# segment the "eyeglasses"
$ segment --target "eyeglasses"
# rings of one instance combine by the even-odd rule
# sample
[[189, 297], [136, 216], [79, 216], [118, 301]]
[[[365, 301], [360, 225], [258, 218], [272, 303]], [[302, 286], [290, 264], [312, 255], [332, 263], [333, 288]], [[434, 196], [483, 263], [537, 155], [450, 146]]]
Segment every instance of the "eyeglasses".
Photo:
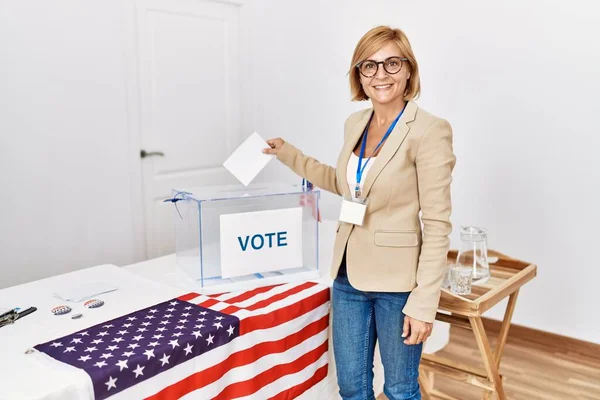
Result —
[[355, 66], [364, 77], [370, 78], [376, 75], [378, 71], [379, 64], [382, 64], [385, 71], [390, 74], [396, 74], [402, 69], [403, 61], [408, 61], [408, 59], [394, 56], [378, 62], [373, 60], [365, 60], [355, 65]]

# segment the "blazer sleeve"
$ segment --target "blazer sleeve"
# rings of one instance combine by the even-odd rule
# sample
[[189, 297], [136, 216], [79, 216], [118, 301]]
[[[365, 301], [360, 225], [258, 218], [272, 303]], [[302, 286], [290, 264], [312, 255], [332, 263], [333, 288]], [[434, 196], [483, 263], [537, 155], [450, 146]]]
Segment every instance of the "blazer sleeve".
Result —
[[416, 274], [416, 286], [411, 293], [403, 310], [404, 314], [421, 321], [430, 322], [434, 321], [439, 304], [440, 295], [450, 242], [449, 236], [452, 230], [450, 218], [452, 209], [451, 202], [451, 192], [452, 172], [456, 162], [456, 158], [453, 152], [452, 131], [450, 124], [445, 120], [439, 119], [432, 123], [425, 133], [418, 147], [415, 161], [416, 165], [419, 200], [422, 214], [421, 218], [423, 223], [423, 239]]
[[324, 190], [340, 195], [342, 192], [336, 177], [336, 169], [333, 167], [320, 162], [313, 158], [305, 155], [297, 148], [285, 141], [277, 156], [278, 160], [280, 161], [298, 175], [312, 183], [316, 186]]

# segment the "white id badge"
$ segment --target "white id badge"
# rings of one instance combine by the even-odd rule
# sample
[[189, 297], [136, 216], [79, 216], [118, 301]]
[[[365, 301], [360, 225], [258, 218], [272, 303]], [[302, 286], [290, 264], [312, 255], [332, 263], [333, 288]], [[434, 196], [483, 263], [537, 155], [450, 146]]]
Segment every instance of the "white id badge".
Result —
[[360, 226], [362, 226], [363, 221], [367, 206], [367, 203], [360, 200], [352, 199], [348, 199], [344, 198], [342, 202], [339, 221], [345, 222]]

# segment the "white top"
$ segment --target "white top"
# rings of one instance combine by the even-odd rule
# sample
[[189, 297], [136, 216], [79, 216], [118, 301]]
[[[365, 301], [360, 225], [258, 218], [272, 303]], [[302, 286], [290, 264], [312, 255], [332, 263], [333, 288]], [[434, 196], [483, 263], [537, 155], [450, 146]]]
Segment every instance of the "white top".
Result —
[[[357, 181], [356, 179], [356, 175], [358, 164], [359, 157], [352, 152], [347, 167], [347, 180], [351, 194], [353, 199], [356, 198], [355, 193], [355, 189]], [[364, 169], [361, 179], [361, 184], [360, 182], [361, 191], [369, 171], [376, 159], [376, 157], [372, 157], [367, 164], [365, 168], [364, 163], [368, 158], [363, 159], [362, 165]]]

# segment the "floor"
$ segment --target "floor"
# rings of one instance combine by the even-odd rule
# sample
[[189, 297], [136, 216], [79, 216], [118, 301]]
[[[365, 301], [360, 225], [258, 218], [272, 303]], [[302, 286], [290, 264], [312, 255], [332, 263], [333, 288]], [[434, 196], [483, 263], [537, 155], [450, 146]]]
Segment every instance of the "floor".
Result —
[[[562, 346], [559, 341], [543, 344], [536, 342], [535, 337], [514, 338], [509, 335], [499, 371], [505, 380], [504, 386], [509, 400], [572, 400], [576, 399], [589, 400], [600, 400], [600, 353], [592, 354], [584, 349], [576, 350]], [[452, 358], [457, 361], [477, 365], [484, 369], [471, 331], [452, 326], [450, 344], [436, 355]], [[461, 400], [481, 399], [482, 391], [469, 385], [440, 376], [435, 376], [435, 388]], [[383, 400], [387, 398], [382, 395], [377, 400]], [[492, 346], [496, 344], [491, 338]]]

